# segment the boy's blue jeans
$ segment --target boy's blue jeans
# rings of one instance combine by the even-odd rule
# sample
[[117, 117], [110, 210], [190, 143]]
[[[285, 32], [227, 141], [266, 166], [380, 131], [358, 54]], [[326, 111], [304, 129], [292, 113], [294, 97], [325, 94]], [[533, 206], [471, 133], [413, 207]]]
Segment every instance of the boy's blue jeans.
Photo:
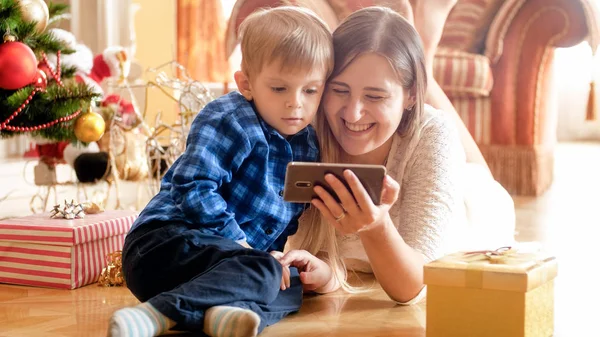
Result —
[[302, 301], [302, 285], [296, 268], [291, 268], [291, 286], [284, 291], [280, 290], [282, 268], [278, 261], [267, 252], [244, 248], [232, 240], [216, 236], [204, 234], [183, 224], [174, 224], [160, 225], [148, 224], [137, 229], [126, 237], [123, 252], [123, 272], [128, 288], [142, 302], [148, 302], [163, 314], [177, 323], [175, 330], [201, 331], [204, 325], [204, 312], [211, 307], [221, 305], [233, 306], [252, 310], [261, 317], [260, 332], [268, 325], [276, 323], [288, 314], [299, 311]]

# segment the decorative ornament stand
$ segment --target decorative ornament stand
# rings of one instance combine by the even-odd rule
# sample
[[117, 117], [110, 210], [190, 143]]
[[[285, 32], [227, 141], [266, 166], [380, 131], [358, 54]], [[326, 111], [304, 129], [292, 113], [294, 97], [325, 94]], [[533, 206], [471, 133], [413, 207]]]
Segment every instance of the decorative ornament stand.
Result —
[[[76, 186], [78, 199], [94, 200], [106, 208], [114, 193], [114, 209], [122, 209], [121, 190], [121, 181], [146, 182], [138, 185], [135, 205], [127, 208], [141, 209], [144, 196], [152, 196], [159, 192], [161, 179], [166, 171], [184, 151], [187, 138], [193, 119], [204, 106], [214, 99], [212, 93], [201, 83], [192, 79], [185, 68], [176, 62], [172, 61], [147, 70], [149, 81], [137, 81], [131, 84], [124, 76], [109, 79], [107, 96], [113, 94], [130, 99], [137, 118], [133, 125], [126, 124], [122, 115], [105, 107], [99, 109], [106, 122], [106, 130], [100, 143], [106, 142], [109, 161], [104, 177], [95, 183], [82, 183], [74, 179], [63, 182], [58, 181], [56, 169], [40, 162], [34, 167], [35, 184], [40, 189], [30, 200], [30, 207], [33, 213], [47, 212], [51, 194], [54, 194], [54, 204], [58, 203], [57, 186]], [[162, 121], [162, 114], [158, 112], [152, 126], [146, 120], [150, 108], [148, 99], [152, 89], [156, 89], [177, 103], [179, 110], [179, 116], [173, 124], [168, 124]], [[142, 112], [133, 90], [140, 89], [144, 90], [145, 104]], [[92, 196], [89, 192], [89, 188], [95, 188]], [[117, 106], [122, 102], [116, 101]]]

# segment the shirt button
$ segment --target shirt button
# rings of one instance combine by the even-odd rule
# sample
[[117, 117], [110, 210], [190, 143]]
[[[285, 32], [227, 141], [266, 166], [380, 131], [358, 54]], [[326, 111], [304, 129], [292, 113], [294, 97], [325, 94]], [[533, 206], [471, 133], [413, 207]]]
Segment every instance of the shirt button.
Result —
[[273, 230], [270, 228], [269, 228], [265, 230], [265, 234], [269, 235], [273, 234]]

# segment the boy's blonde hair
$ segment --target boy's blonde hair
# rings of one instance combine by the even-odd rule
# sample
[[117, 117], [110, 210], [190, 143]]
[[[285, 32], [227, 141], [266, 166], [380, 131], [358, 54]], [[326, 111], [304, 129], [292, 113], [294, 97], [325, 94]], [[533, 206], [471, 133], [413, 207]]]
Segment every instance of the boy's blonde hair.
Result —
[[333, 46], [331, 34], [326, 24], [313, 12], [305, 8], [290, 6], [283, 6], [270, 9], [261, 9], [248, 16], [240, 25], [239, 32], [241, 43], [242, 62], [241, 67], [243, 72], [249, 77], [258, 74], [264, 65], [271, 62], [281, 62], [282, 67], [286, 69], [311, 69], [317, 70], [324, 69], [328, 78], [333, 69]]

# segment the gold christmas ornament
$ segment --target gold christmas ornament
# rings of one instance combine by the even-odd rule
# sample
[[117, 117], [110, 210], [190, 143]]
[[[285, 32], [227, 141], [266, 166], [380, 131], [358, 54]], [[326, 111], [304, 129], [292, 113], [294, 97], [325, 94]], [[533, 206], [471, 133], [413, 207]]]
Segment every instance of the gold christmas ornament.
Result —
[[37, 22], [36, 26], [36, 30], [39, 34], [43, 32], [47, 26], [49, 19], [49, 11], [47, 6], [44, 0], [16, 0], [20, 6], [21, 10], [21, 15], [24, 21], [32, 22], [33, 21]]
[[76, 120], [74, 130], [75, 135], [77, 139], [84, 143], [88, 143], [97, 141], [101, 138], [105, 131], [105, 122], [101, 115], [91, 110], [91, 107], [90, 110], [82, 115]]

